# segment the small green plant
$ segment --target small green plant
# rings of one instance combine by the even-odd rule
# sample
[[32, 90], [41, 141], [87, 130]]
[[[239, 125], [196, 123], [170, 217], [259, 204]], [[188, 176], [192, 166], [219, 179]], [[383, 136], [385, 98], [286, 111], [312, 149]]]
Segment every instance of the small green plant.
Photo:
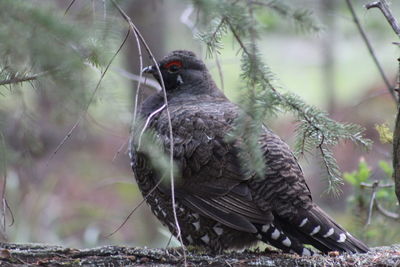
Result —
[[344, 179], [347, 183], [351, 184], [354, 190], [354, 194], [348, 200], [351, 208], [351, 212], [358, 218], [360, 223], [356, 224], [352, 223], [353, 231], [358, 234], [370, 245], [376, 245], [391, 244], [400, 240], [400, 233], [394, 229], [398, 229], [399, 219], [399, 215], [393, 211], [398, 210], [398, 205], [394, 189], [392, 177], [393, 169], [390, 163], [386, 161], [379, 161], [376, 170], [372, 173], [372, 169], [362, 157], [356, 170], [350, 173], [344, 173]]
[[352, 172], [353, 173], [344, 173], [344, 177], [345, 181], [349, 183], [353, 186], [358, 186], [362, 183], [367, 181], [371, 174], [371, 171], [367, 164], [363, 158], [362, 157], [359, 163], [358, 168], [357, 170]]

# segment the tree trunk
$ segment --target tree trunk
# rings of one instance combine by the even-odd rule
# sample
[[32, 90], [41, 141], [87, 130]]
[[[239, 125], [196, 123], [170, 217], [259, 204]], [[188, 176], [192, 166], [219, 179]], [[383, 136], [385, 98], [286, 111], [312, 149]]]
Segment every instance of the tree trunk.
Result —
[[398, 105], [398, 110], [395, 127], [393, 137], [393, 165], [394, 173], [393, 175], [395, 183], [395, 190], [397, 198], [400, 204], [400, 151], [400, 110]]

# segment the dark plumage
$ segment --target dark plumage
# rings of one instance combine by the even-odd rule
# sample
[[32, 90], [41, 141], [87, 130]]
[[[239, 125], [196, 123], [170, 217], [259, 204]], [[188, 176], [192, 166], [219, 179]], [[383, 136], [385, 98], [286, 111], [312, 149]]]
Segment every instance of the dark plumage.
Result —
[[[174, 139], [174, 159], [179, 169], [179, 176], [175, 187], [177, 208], [177, 214], [184, 244], [204, 247], [213, 252], [221, 252], [226, 249], [247, 247], [260, 240], [270, 244], [286, 252], [293, 252], [303, 255], [311, 255], [312, 251], [303, 246], [309, 243], [324, 253], [335, 251], [354, 253], [368, 251], [368, 247], [354, 237], [336, 223], [313, 202], [301, 169], [287, 144], [266, 127], [263, 127], [259, 142], [263, 151], [265, 164], [264, 179], [257, 179], [254, 175], [246, 176], [240, 167], [238, 156], [239, 147], [237, 142], [228, 143], [225, 138], [239, 112], [238, 107], [229, 101], [216, 86], [203, 62], [190, 51], [174, 51], [158, 63], [166, 88]], [[145, 120], [151, 115], [148, 127], [156, 132], [155, 138], [161, 143], [167, 155], [169, 152], [169, 129], [166, 109], [153, 113], [165, 103], [161, 92], [146, 99], [141, 108], [140, 116]], [[148, 156], [137, 150], [137, 142], [133, 142], [130, 154], [134, 173], [142, 194], [147, 195], [160, 179], [148, 160]], [[171, 192], [168, 184], [162, 184], [147, 197], [147, 201], [156, 217], [176, 235], [175, 223], [172, 211]], [[150, 73], [160, 82], [160, 78], [154, 66], [145, 68], [145, 72]]]

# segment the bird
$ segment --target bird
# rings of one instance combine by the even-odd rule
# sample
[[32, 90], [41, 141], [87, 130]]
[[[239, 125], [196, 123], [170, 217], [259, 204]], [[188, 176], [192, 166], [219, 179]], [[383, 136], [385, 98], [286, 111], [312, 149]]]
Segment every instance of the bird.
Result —
[[[264, 124], [258, 141], [262, 154], [265, 167], [260, 178], [254, 173], [243, 170], [239, 157], [241, 140], [226, 139], [241, 111], [239, 106], [231, 102], [216, 85], [203, 61], [197, 57], [195, 53], [185, 50], [177, 50], [170, 53], [156, 64], [142, 69], [144, 73], [153, 75], [158, 82], [165, 87], [165, 94], [161, 91], [150, 96], [144, 100], [139, 110], [139, 117], [145, 122], [141, 134], [146, 128], [153, 133], [152, 139], [165, 155], [170, 155], [171, 141], [170, 131], [172, 127], [173, 159], [175, 168], [174, 177], [174, 195], [169, 184], [161, 181], [169, 174], [162, 173], [157, 165], [158, 153], [149, 153], [138, 140], [141, 132], [133, 131], [129, 154], [134, 175], [139, 188], [155, 216], [176, 236], [180, 234], [184, 246], [200, 247], [211, 253], [219, 254], [227, 250], [237, 250], [250, 247], [261, 241], [278, 249], [285, 253], [293, 253], [308, 257], [317, 253], [316, 249], [325, 254], [334, 251], [341, 253], [365, 253], [369, 251], [368, 246], [348, 232], [323, 211], [313, 200], [302, 170], [296, 158], [287, 144]], [[167, 99], [168, 111], [165, 104], [165, 95]]]

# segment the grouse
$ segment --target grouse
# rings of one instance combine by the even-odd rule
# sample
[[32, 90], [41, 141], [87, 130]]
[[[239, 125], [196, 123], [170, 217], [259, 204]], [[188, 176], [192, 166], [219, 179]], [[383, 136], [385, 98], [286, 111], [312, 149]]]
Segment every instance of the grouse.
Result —
[[[212, 79], [204, 63], [193, 52], [182, 50], [171, 52], [157, 64], [161, 75], [156, 66], [147, 67], [142, 71], [152, 74], [161, 85], [162, 79], [165, 86], [173, 138], [173, 159], [177, 169], [174, 188], [175, 208], [172, 207], [171, 189], [169, 183], [161, 183], [162, 176], [151, 159], [151, 153], [146, 153], [140, 146], [137, 133], [133, 133], [133, 141], [129, 153], [132, 168], [140, 190], [157, 218], [176, 236], [177, 230], [174, 215], [175, 210], [181, 233], [182, 240], [185, 245], [200, 246], [214, 253], [220, 253], [228, 249], [239, 249], [248, 247], [260, 241], [267, 243], [287, 253], [296, 253], [302, 255], [314, 255], [313, 251], [304, 244], [309, 244], [324, 253], [335, 251], [351, 253], [366, 253], [369, 249], [365, 244], [346, 231], [313, 202], [310, 191], [305, 181], [303, 173], [289, 146], [264, 125], [259, 140], [265, 166], [262, 179], [251, 173], [243, 171], [239, 159], [240, 141], [227, 141], [226, 137], [230, 132], [240, 111], [239, 107], [228, 100]], [[154, 140], [161, 146], [167, 156], [170, 152], [170, 125], [162, 91], [147, 98], [140, 109], [140, 116], [146, 123], [145, 127], [153, 131]]]

